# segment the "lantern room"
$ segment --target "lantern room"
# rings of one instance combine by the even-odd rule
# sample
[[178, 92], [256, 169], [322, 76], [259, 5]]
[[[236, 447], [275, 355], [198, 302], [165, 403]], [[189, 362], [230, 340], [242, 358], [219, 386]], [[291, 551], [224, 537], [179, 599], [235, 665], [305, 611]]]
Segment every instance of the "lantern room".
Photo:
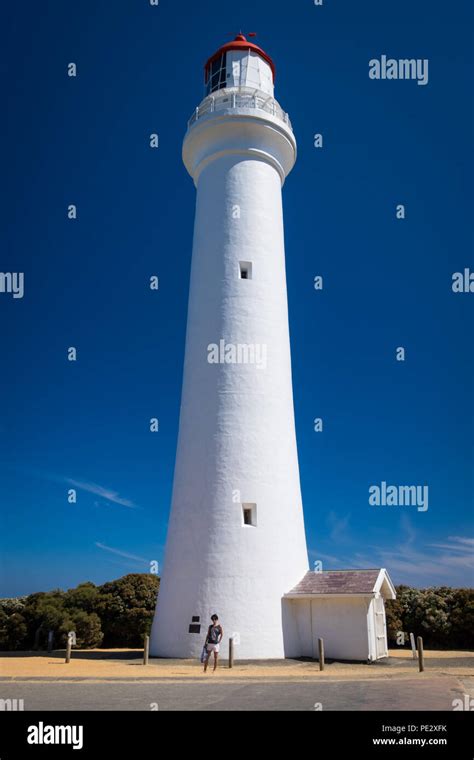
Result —
[[238, 34], [235, 39], [219, 48], [208, 60], [205, 65], [205, 76], [206, 96], [222, 88], [250, 88], [260, 91], [273, 97], [274, 91], [275, 68], [272, 59], [257, 45], [248, 41], [243, 34]]

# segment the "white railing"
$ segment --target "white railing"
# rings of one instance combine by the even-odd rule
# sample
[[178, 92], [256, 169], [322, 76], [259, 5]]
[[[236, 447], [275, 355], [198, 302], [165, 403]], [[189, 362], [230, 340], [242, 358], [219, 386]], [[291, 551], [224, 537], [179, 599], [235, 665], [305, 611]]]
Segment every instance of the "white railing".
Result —
[[234, 108], [254, 108], [258, 110], [262, 110], [278, 118], [284, 122], [292, 129], [292, 126], [288, 114], [282, 109], [274, 98], [253, 93], [231, 93], [223, 91], [221, 95], [215, 94], [208, 96], [195, 111], [188, 122], [188, 128], [196, 121], [203, 116], [209, 113], [220, 110]]

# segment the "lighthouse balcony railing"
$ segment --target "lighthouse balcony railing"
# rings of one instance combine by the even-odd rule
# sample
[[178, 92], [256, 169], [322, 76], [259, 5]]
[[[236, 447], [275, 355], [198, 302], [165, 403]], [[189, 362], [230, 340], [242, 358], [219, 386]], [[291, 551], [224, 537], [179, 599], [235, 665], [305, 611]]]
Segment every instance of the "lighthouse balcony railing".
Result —
[[205, 115], [216, 111], [233, 108], [254, 108], [268, 113], [278, 118], [287, 124], [291, 130], [292, 126], [288, 114], [282, 109], [274, 98], [270, 97], [266, 97], [253, 93], [249, 94], [235, 93], [229, 93], [218, 96], [209, 96], [195, 110], [188, 122], [188, 129], [195, 122]]

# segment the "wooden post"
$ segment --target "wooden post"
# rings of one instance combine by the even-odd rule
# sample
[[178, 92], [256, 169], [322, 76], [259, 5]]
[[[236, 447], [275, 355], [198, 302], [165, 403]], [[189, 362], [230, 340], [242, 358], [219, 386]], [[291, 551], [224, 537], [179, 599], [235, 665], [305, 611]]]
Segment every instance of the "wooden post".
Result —
[[72, 643], [70, 638], [69, 635], [67, 641], [66, 656], [65, 663], [69, 663], [71, 658]]
[[318, 638], [319, 660], [319, 670], [323, 672], [325, 664], [324, 655], [324, 642], [322, 638]]
[[424, 670], [424, 663], [423, 646], [423, 642], [422, 637], [418, 636], [417, 639], [418, 656], [419, 668], [419, 672], [423, 672]]
[[412, 650], [412, 655], [414, 660], [415, 659], [417, 658], [417, 654], [414, 635], [413, 633], [410, 633], [410, 642]]
[[149, 647], [150, 639], [149, 635], [145, 635], [144, 640], [144, 648], [143, 661], [143, 665], [147, 665], [148, 664], [149, 656]]
[[39, 649], [39, 642], [41, 631], [41, 630], [39, 627], [35, 632], [35, 636], [34, 641], [33, 648], [35, 651]]
[[229, 668], [233, 668], [234, 660], [234, 642], [233, 637], [229, 637]]

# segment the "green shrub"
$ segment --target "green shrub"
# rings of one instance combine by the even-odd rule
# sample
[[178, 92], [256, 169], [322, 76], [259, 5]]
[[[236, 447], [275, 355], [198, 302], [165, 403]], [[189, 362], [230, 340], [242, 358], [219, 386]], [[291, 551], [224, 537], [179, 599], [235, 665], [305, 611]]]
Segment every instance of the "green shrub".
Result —
[[396, 587], [397, 599], [386, 603], [387, 631], [390, 644], [397, 645], [397, 633], [401, 631], [423, 637], [424, 644], [433, 648], [450, 649], [457, 648], [474, 649], [474, 590], [465, 588], [435, 587], [423, 589], [418, 589], [405, 586]]
[[142, 645], [144, 634], [149, 632], [153, 618], [160, 578], [151, 574], [130, 574], [99, 587], [88, 581], [64, 592], [59, 589], [48, 592], [38, 592], [25, 597], [0, 600], [0, 650], [46, 649], [48, 644], [48, 633], [53, 631], [55, 648], [66, 646], [68, 633], [73, 630], [76, 634], [76, 648], [92, 648], [101, 646], [138, 647]]

